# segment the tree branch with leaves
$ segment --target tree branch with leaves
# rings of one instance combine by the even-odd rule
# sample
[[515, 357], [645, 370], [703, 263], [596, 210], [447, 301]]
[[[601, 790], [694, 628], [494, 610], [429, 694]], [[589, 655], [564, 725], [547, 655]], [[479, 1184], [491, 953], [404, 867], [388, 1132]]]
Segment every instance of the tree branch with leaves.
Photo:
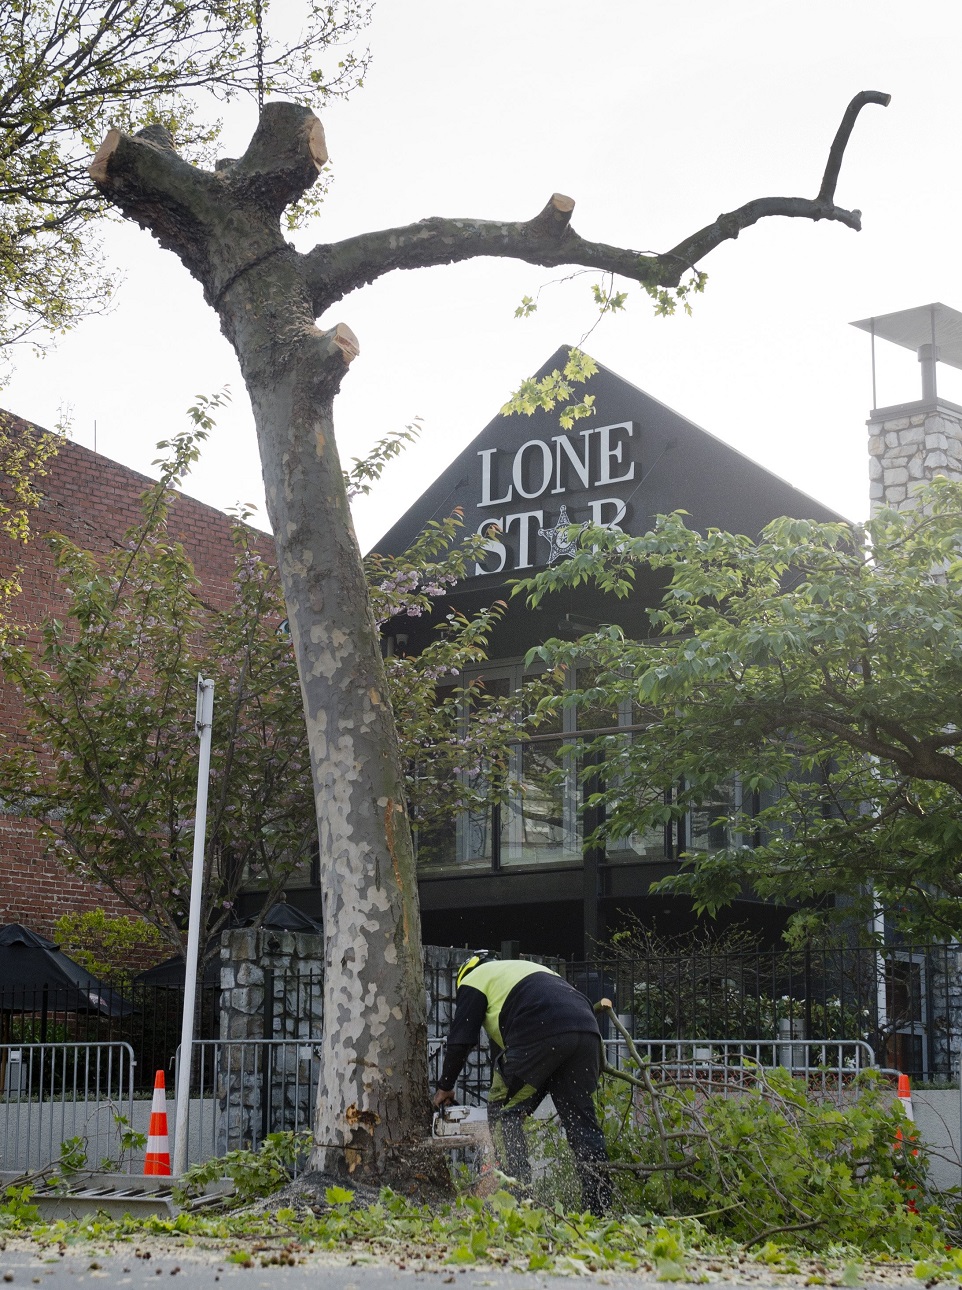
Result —
[[[196, 160], [209, 157], [221, 123], [202, 114], [196, 92], [224, 101], [257, 91], [261, 75], [255, 32], [255, 6], [246, 0], [213, 3], [208, 0], [21, 0], [0, 7], [0, 294], [0, 347], [68, 328], [83, 314], [101, 311], [109, 302], [113, 286], [94, 230], [107, 209], [87, 178], [90, 151], [109, 125], [125, 129], [161, 123]], [[333, 5], [306, 0], [302, 29], [291, 40], [272, 39], [268, 5], [263, 56], [263, 89], [268, 93], [303, 97], [316, 104], [348, 92], [362, 81], [368, 56], [341, 47], [366, 26], [370, 7], [362, 0], [338, 0]]]
[[[232, 530], [236, 553], [229, 603], [213, 605], [183, 549], [167, 537], [174, 485], [181, 485], [213, 426], [226, 394], [199, 398], [190, 412], [192, 427], [159, 446], [167, 453], [159, 481], [141, 496], [142, 522], [126, 533], [122, 548], [103, 559], [62, 536], [51, 535], [66, 606], [39, 624], [13, 632], [0, 658], [4, 682], [20, 696], [29, 717], [29, 743], [18, 739], [0, 750], [0, 796], [13, 808], [38, 819], [41, 834], [68, 869], [105, 887], [160, 931], [171, 949], [183, 949], [193, 844], [196, 743], [193, 733], [194, 686], [198, 672], [216, 679], [203, 924], [208, 939], [230, 922], [242, 891], [257, 890], [266, 909], [287, 886], [306, 884], [317, 839], [308, 750], [294, 657], [276, 568], [262, 553], [263, 538], [238, 516]], [[514, 703], [485, 696], [482, 681], [464, 682], [464, 668], [485, 661], [487, 641], [503, 607], [495, 606], [471, 616], [443, 613], [434, 639], [420, 654], [388, 660], [389, 690], [404, 733], [406, 801], [420, 829], [430, 829], [490, 800], [505, 777], [519, 722]], [[460, 517], [429, 524], [408, 552], [395, 557], [371, 555], [364, 566], [379, 623], [431, 613], [483, 552], [484, 538], [464, 535]], [[386, 437], [344, 473], [351, 492], [371, 489], [387, 465], [418, 432], [412, 426]], [[467, 703], [487, 716], [483, 731], [462, 737], [462, 711]], [[34, 439], [26, 430], [20, 436], [27, 452]]]
[[[864, 526], [781, 519], [767, 526], [758, 539], [716, 531], [694, 533], [679, 515], [661, 517], [652, 531], [640, 537], [589, 529], [574, 557], [522, 585], [536, 603], [556, 589], [592, 582], [619, 598], [634, 595], [641, 570], [658, 571], [668, 580], [661, 603], [650, 611], [651, 640], [630, 641], [614, 626], [574, 642], [550, 641], [532, 653], [555, 667], [570, 667], [587, 654], [610, 701], [630, 701], [639, 730], [628, 739], [602, 740], [609, 784], [595, 799], [606, 810], [605, 837], [616, 838], [654, 824], [684, 820], [692, 809], [713, 809], [728, 843], [709, 852], [688, 841], [682, 872], [657, 885], [663, 891], [688, 893], [699, 909], [713, 912], [738, 896], [745, 882], [764, 897], [807, 907], [795, 919], [800, 931], [811, 928], [813, 905], [829, 915], [836, 896], [845, 897], [840, 915], [850, 921], [884, 912], [908, 934], [924, 938], [962, 932], [962, 886], [958, 874], [962, 788], [960, 748], [962, 671], [962, 485], [937, 479], [909, 512], [883, 511]], [[737, 778], [741, 804], [728, 789]]]

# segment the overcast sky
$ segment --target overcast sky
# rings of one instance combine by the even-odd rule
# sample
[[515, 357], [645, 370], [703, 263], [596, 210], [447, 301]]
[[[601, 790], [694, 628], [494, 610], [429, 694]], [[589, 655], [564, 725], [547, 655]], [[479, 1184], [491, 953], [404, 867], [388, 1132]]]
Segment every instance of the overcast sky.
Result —
[[[815, 196], [831, 141], [848, 100], [862, 88], [890, 92], [891, 106], [864, 108], [849, 146], [836, 195], [839, 204], [863, 210], [863, 233], [835, 224], [772, 220], [748, 230], [702, 262], [710, 281], [691, 318], [658, 319], [639, 290], [629, 288], [629, 314], [604, 321], [584, 344], [594, 358], [796, 485], [855, 519], [867, 514], [866, 419], [871, 403], [870, 340], [849, 321], [937, 300], [962, 310], [959, 151], [962, 104], [957, 74], [962, 8], [957, 0], [619, 0], [487, 0], [483, 6], [446, 0], [379, 0], [367, 38], [374, 59], [365, 88], [322, 113], [336, 178], [319, 220], [298, 236], [299, 247], [435, 215], [525, 219], [537, 213], [555, 190], [575, 198], [574, 227], [585, 237], [645, 250], [663, 251], [722, 212], [764, 194]], [[342, 458], [361, 455], [382, 434], [422, 417], [422, 441], [355, 512], [359, 538], [369, 546], [495, 414], [513, 388], [562, 343], [576, 343], [595, 321], [589, 291], [597, 273], [554, 284], [557, 273], [493, 260], [387, 277], [344, 300], [322, 325], [344, 320], [362, 344], [335, 406]], [[106, 247], [126, 278], [110, 315], [85, 322], [42, 361], [22, 355], [0, 403], [42, 424], [54, 424], [61, 404], [71, 405], [75, 441], [107, 455], [148, 473], [157, 441], [180, 427], [193, 396], [230, 385], [235, 396], [187, 490], [217, 507], [263, 499], [252, 423], [235, 360], [198, 288], [177, 260], [133, 225], [110, 229]], [[918, 364], [909, 352], [878, 342], [878, 405], [919, 398]], [[223, 153], [242, 152], [256, 121], [253, 104], [231, 112]], [[940, 392], [962, 404], [962, 373], [941, 365]], [[296, 22], [299, 0], [276, 0], [268, 25]], [[542, 288], [534, 319], [514, 320], [515, 305]]]

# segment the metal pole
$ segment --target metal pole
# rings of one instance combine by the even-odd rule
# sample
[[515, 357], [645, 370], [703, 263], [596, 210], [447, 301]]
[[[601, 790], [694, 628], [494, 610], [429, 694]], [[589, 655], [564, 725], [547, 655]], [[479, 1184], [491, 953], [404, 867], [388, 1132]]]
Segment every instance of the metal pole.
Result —
[[[271, 1058], [272, 1046], [270, 1042], [266, 1042], [262, 1049], [261, 1074], [261, 1143], [265, 1142], [270, 1131], [270, 1115], [272, 1096], [272, 1081], [273, 1075]], [[273, 1038], [274, 991], [274, 970], [267, 967], [264, 971], [264, 1038], [269, 1041]]]
[[[949, 1012], [948, 1031], [950, 1036], [954, 1035], [958, 1043], [959, 1049], [959, 1066], [958, 1071], [959, 1093], [959, 1136], [957, 1144], [958, 1150], [958, 1159], [962, 1169], [962, 1018], [956, 1013], [954, 1025]], [[962, 956], [959, 952], [961, 947], [956, 943], [955, 952], [955, 971], [957, 975], [962, 967]], [[947, 1001], [947, 1011], [950, 1006], [951, 994], [949, 994]], [[948, 971], [945, 979], [948, 983]], [[951, 1073], [951, 1060], [949, 1069]]]
[[189, 1091], [192, 1053], [196, 988], [199, 955], [200, 921], [204, 880], [204, 860], [214, 688], [214, 682], [198, 675], [195, 729], [199, 739], [199, 754], [186, 962], [182, 1028], [177, 1073], [175, 1141], [172, 1168], [173, 1176], [183, 1175], [187, 1162]]

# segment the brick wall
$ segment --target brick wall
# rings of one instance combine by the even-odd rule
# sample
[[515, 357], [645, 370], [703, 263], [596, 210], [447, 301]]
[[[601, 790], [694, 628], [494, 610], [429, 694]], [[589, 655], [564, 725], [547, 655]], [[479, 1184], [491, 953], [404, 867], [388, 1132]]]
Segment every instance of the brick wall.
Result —
[[[10, 618], [26, 627], [51, 614], [64, 614], [67, 606], [55, 576], [53, 556], [44, 535], [55, 532], [96, 553], [105, 554], [122, 546], [125, 532], [140, 520], [139, 496], [154, 481], [72, 442], [64, 442], [38, 483], [43, 500], [31, 516], [32, 541], [21, 547], [0, 534], [0, 574], [20, 567], [22, 591], [11, 606]], [[0, 924], [18, 921], [44, 934], [50, 934], [54, 920], [66, 911], [102, 907], [113, 913], [131, 912], [110, 890], [81, 882], [46, 853], [31, 821], [4, 813], [0, 804]], [[229, 517], [185, 495], [178, 495], [170, 511], [169, 535], [183, 544], [201, 581], [203, 600], [215, 608], [229, 602], [234, 552]], [[24, 715], [15, 694], [0, 686], [0, 741], [22, 739]], [[26, 422], [1, 412], [7, 432], [28, 435], [34, 431]], [[265, 558], [274, 559], [273, 539], [266, 535], [257, 544]]]

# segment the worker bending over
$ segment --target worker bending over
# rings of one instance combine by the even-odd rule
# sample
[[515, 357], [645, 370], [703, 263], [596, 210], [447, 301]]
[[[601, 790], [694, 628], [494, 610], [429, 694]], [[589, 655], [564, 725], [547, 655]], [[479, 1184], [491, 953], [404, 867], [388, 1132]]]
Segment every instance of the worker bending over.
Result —
[[532, 1176], [522, 1123], [550, 1094], [561, 1120], [577, 1166], [584, 1208], [601, 1217], [610, 1207], [611, 1190], [604, 1139], [592, 1100], [600, 1078], [601, 1036], [593, 1009], [586, 997], [548, 968], [533, 962], [500, 959], [485, 950], [472, 955], [458, 971], [455, 1015], [451, 1025], [434, 1105], [438, 1108], [455, 1101], [454, 1086], [483, 1028], [499, 1050], [488, 1101], [488, 1120], [503, 1169], [521, 1183], [529, 1184]]

